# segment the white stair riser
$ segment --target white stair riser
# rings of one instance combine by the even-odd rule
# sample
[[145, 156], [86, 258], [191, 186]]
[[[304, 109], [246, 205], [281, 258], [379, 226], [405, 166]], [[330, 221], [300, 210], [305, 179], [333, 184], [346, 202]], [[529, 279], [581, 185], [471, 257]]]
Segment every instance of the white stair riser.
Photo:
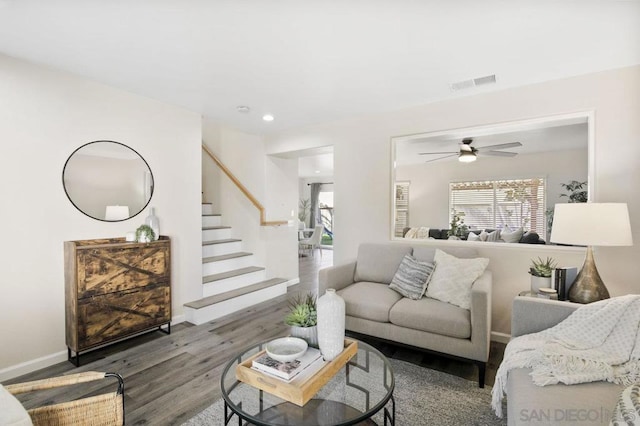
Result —
[[254, 292], [250, 293], [212, 305], [200, 309], [196, 309], [185, 307], [185, 317], [187, 321], [193, 324], [198, 325], [214, 320], [273, 298], [286, 294], [287, 289], [286, 282], [282, 284], [270, 287]]
[[203, 245], [202, 249], [202, 253], [203, 257], [208, 257], [220, 255], [233, 253], [242, 251], [242, 243], [239, 241], [233, 242], [217, 244]]
[[221, 229], [216, 229], [202, 230], [202, 240], [207, 241], [231, 238], [232, 233], [230, 228], [225, 228]]
[[204, 263], [202, 268], [203, 276], [206, 276], [229, 271], [246, 267], [251, 266], [255, 260], [255, 256], [249, 255], [220, 261]]
[[251, 285], [264, 280], [266, 275], [265, 270], [254, 272], [209, 283], [203, 284], [203, 297], [211, 296]]
[[203, 202], [202, 207], [202, 214], [213, 214], [213, 205], [211, 204], [204, 204]]
[[221, 216], [202, 216], [202, 227], [219, 226], [221, 226]]

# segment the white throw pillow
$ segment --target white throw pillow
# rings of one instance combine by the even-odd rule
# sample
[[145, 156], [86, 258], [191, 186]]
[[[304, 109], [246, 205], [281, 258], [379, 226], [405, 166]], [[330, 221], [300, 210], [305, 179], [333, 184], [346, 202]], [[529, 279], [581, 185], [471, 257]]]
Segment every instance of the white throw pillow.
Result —
[[469, 233], [467, 237], [467, 241], [481, 241], [479, 235], [473, 232], [469, 232]]
[[518, 243], [522, 237], [524, 232], [523, 228], [521, 227], [513, 231], [507, 228], [503, 229], [500, 234], [500, 238], [504, 241], [508, 243]]
[[426, 295], [428, 297], [452, 304], [469, 310], [471, 306], [471, 288], [474, 281], [481, 276], [488, 265], [489, 259], [484, 258], [462, 259], [448, 254], [436, 248], [434, 260], [436, 266], [428, 285]]
[[0, 425], [19, 426], [31, 426], [32, 422], [28, 413], [19, 401], [8, 391], [0, 384]]

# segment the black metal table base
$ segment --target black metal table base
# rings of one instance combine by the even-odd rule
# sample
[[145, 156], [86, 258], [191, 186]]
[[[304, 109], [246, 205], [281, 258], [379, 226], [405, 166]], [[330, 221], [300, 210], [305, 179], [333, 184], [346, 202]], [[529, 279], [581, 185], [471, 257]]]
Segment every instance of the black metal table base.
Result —
[[[396, 411], [395, 400], [392, 393], [390, 397], [391, 407], [388, 407], [389, 403], [386, 404], [383, 409], [384, 426], [395, 426], [395, 419]], [[238, 426], [249, 425], [248, 421], [242, 424], [243, 418], [229, 406], [226, 400], [223, 400], [224, 404], [224, 425], [226, 426], [230, 424], [235, 415], [238, 419]], [[376, 426], [376, 423], [369, 418], [357, 424], [359, 425]], [[371, 413], [371, 417], [377, 413], [375, 412]]]

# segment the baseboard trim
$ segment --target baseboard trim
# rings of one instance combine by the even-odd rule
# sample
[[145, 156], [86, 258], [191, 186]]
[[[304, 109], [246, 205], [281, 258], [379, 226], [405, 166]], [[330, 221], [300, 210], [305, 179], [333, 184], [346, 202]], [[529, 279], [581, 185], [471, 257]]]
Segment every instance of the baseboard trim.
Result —
[[[0, 370], [0, 383], [47, 367], [66, 361], [68, 356], [67, 351], [61, 351], [32, 360], [8, 367]], [[185, 314], [174, 316], [171, 321], [171, 326], [179, 324], [185, 321]], [[145, 331], [138, 334], [141, 335], [151, 331]]]
[[180, 315], [179, 315], [172, 317], [171, 322], [171, 326], [176, 325], [185, 322], [186, 318], [184, 314]]
[[494, 341], [501, 343], [507, 344], [510, 340], [511, 339], [511, 335], [504, 333], [492, 331], [491, 334], [491, 340]]
[[52, 354], [5, 368], [0, 371], [0, 382], [3, 382], [43, 368], [49, 367], [56, 364], [67, 360], [67, 351], [63, 351]]

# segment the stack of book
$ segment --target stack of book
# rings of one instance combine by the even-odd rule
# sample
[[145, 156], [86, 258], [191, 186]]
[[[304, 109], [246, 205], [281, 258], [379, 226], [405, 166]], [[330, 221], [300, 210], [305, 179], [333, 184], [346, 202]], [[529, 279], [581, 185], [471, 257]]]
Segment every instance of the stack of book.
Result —
[[569, 300], [569, 291], [577, 275], [578, 271], [578, 267], [558, 267], [553, 271], [552, 276], [552, 288], [556, 290], [558, 294], [558, 300]]
[[324, 361], [319, 350], [315, 348], [310, 347], [300, 358], [289, 362], [283, 362], [272, 359], [265, 353], [253, 360], [251, 368], [266, 374], [277, 378], [286, 382], [290, 382], [300, 377], [308, 377], [314, 374], [324, 365]]

